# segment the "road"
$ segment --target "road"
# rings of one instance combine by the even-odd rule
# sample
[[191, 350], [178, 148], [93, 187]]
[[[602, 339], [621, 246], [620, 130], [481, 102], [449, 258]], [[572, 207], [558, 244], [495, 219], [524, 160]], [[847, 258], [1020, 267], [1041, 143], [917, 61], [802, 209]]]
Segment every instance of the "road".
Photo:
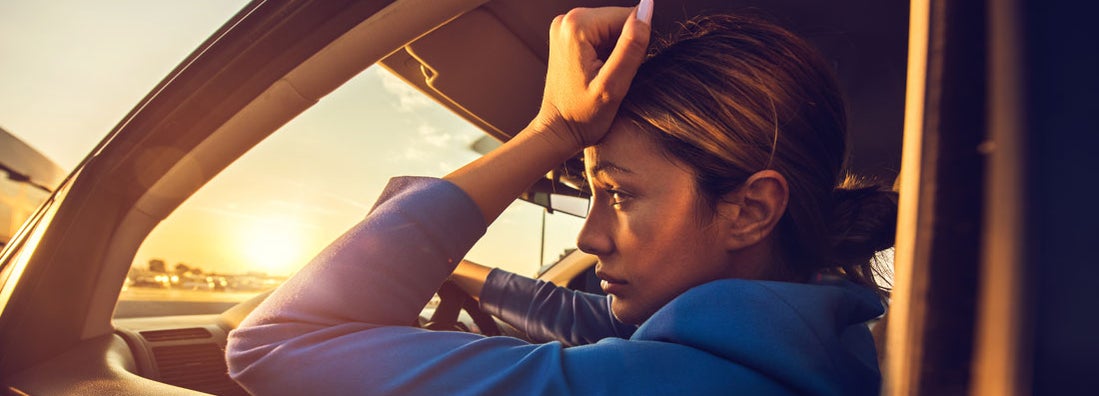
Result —
[[240, 302], [258, 295], [261, 291], [217, 291], [178, 289], [167, 289], [136, 287], [127, 287], [121, 294], [116, 308], [114, 318], [207, 314], [217, 314]]

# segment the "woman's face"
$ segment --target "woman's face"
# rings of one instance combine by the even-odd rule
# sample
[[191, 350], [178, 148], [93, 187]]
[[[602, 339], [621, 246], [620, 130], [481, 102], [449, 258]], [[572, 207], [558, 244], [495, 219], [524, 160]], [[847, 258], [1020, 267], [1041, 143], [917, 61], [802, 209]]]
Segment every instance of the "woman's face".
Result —
[[612, 310], [618, 319], [627, 323], [639, 324], [668, 302], [689, 288], [714, 280], [734, 276], [727, 254], [721, 242], [720, 222], [712, 222], [713, 215], [698, 198], [693, 176], [686, 166], [663, 155], [657, 145], [628, 122], [616, 121], [602, 142], [584, 151], [587, 176], [593, 192], [592, 207], [578, 239], [578, 248], [599, 258], [596, 271], [604, 290], [612, 296]]

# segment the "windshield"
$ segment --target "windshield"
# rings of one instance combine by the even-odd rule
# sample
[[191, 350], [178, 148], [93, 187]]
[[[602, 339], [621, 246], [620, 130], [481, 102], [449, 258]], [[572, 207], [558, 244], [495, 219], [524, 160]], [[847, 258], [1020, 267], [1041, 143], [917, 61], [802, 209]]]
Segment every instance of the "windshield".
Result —
[[[389, 178], [402, 175], [441, 176], [479, 156], [471, 147], [484, 133], [379, 67], [369, 68], [249, 151], [190, 198], [151, 232], [135, 255], [115, 316], [124, 317], [221, 312], [228, 306], [276, 286], [299, 269], [330, 242], [365, 216]], [[563, 213], [547, 214], [541, 207], [517, 200], [494, 224], [467, 256], [468, 260], [530, 276], [573, 247], [583, 220]]]

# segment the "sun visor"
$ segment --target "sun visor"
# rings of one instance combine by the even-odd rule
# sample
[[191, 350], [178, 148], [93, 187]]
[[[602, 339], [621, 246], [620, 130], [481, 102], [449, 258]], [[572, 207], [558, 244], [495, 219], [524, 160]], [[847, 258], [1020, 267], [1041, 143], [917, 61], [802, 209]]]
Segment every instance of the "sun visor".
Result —
[[494, 15], [483, 9], [476, 9], [457, 18], [392, 55], [383, 62], [385, 66], [438, 101], [498, 138], [505, 139], [514, 135], [528, 124], [539, 108], [546, 67], [543, 61]]

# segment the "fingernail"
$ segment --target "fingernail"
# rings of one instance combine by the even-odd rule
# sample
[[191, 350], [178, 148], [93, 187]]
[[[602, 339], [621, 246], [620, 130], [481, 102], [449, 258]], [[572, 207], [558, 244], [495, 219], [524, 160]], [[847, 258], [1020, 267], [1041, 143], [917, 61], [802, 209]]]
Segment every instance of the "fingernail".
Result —
[[651, 24], [651, 20], [653, 11], [653, 0], [640, 0], [637, 7], [636, 16], [637, 19], [646, 23], [647, 24]]

